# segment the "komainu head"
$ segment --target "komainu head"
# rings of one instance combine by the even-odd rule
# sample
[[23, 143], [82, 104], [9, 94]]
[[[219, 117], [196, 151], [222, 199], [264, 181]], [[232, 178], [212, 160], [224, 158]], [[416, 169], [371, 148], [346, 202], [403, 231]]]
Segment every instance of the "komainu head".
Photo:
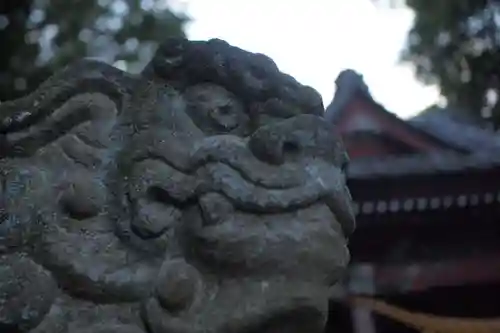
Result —
[[346, 153], [332, 126], [323, 119], [323, 106], [318, 93], [280, 72], [274, 63], [264, 55], [249, 53], [216, 39], [206, 42], [167, 40], [141, 75], [134, 76], [97, 62], [85, 60], [68, 67], [45, 82], [37, 91], [22, 99], [0, 104], [0, 328], [15, 332], [54, 332], [58, 333], [123, 332], [175, 333], [180, 332], [321, 332], [325, 322], [329, 287], [337, 281], [348, 261], [347, 239], [355, 227], [350, 198], [345, 182]]

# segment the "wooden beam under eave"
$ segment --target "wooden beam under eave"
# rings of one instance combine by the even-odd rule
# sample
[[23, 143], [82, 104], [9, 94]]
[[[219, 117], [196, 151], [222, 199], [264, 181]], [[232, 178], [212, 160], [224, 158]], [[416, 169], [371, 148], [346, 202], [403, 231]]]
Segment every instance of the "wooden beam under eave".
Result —
[[[435, 287], [440, 287], [457, 286], [471, 284], [491, 283], [500, 282], [500, 253], [493, 253], [487, 256], [465, 258], [457, 260], [441, 261], [437, 261], [434, 263], [418, 263], [406, 265], [380, 265], [364, 263], [360, 264], [352, 264], [350, 268], [351, 272], [355, 272], [355, 283], [351, 283], [349, 290], [350, 293], [368, 295], [391, 293], [402, 293], [423, 291]], [[367, 273], [366, 267], [371, 267], [371, 271]], [[368, 291], [367, 286], [371, 286]]]

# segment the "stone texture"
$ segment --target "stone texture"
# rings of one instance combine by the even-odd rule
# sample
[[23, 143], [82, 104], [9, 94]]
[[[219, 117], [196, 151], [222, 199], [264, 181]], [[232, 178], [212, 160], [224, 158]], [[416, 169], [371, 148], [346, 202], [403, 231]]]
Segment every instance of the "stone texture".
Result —
[[83, 60], [57, 73], [32, 94], [21, 99], [0, 104], [0, 332], [65, 333], [290, 332], [321, 332], [326, 319], [328, 288], [337, 281], [348, 261], [347, 239], [355, 227], [344, 172], [347, 156], [333, 128], [322, 118], [323, 108], [319, 94], [279, 71], [274, 63], [263, 55], [248, 53], [217, 39], [202, 43], [171, 39], [162, 46], [144, 73], [136, 77], [95, 61]]

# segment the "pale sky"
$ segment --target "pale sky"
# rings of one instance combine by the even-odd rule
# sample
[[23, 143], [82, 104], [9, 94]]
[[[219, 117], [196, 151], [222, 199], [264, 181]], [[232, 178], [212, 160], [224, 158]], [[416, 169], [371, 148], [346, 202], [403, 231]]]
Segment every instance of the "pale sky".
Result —
[[311, 86], [320, 92], [326, 105], [331, 101], [334, 91], [334, 81], [339, 72], [347, 67], [362, 73], [375, 99], [384, 105], [391, 111], [404, 118], [412, 115], [438, 100], [439, 95], [435, 87], [425, 87], [416, 81], [411, 68], [398, 64], [398, 57], [413, 19], [412, 13], [405, 9], [386, 9], [376, 8], [369, 0], [177, 0], [183, 2], [193, 22], [186, 28], [189, 39], [202, 40], [213, 38], [221, 38], [234, 45], [250, 51], [263, 53], [271, 57], [277, 64], [281, 70], [293, 76], [300, 82]]

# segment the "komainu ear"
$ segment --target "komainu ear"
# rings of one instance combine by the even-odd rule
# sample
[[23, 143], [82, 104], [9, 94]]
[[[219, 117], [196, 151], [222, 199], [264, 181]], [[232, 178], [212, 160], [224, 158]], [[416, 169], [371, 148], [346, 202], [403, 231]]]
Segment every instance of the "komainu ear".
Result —
[[80, 139], [97, 143], [102, 140], [103, 133], [107, 132], [119, 113], [125, 108], [135, 81], [131, 76], [108, 65], [90, 60], [82, 60], [70, 66], [48, 79], [36, 90], [30, 94], [17, 100], [0, 103], [0, 158], [25, 157], [30, 156], [40, 148], [57, 139], [83, 123], [88, 123], [85, 131], [88, 135], [82, 134]]

